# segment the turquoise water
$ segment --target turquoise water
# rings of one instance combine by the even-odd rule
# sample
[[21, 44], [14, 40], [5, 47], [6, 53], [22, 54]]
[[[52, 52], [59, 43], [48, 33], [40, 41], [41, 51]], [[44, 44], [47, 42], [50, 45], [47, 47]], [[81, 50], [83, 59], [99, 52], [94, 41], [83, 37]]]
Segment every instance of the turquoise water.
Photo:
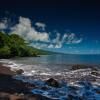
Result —
[[14, 60], [21, 63], [28, 64], [32, 64], [36, 63], [40, 64], [38, 63], [43, 64], [85, 64], [96, 65], [100, 65], [100, 55], [42, 55], [44, 56], [36, 57], [30, 57], [16, 58], [12, 59]]
[[[67, 70], [65, 71], [70, 70], [73, 64], [79, 64], [90, 65], [88, 66], [93, 67], [100, 68], [100, 55], [63, 55], [59, 54], [61, 55], [43, 55], [39, 57], [28, 57], [16, 58], [10, 59], [10, 60], [12, 64], [9, 65], [17, 68], [18, 67], [24, 69], [24, 70], [26, 73], [27, 74], [31, 74], [31, 72], [33, 76], [34, 73], [38, 74], [36, 73], [41, 74], [39, 73], [43, 74], [46, 73], [44, 74], [49, 74], [47, 73], [52, 74], [50, 73], [54, 74], [57, 73], [57, 74], [62, 72], [66, 72], [64, 71]], [[16, 64], [13, 64], [14, 63]]]
[[[72, 95], [74, 99], [72, 100], [79, 100], [80, 97], [85, 100], [100, 100], [100, 96], [96, 91], [96, 90], [100, 91], [100, 71], [98, 70], [97, 72], [99, 75], [95, 76], [91, 74], [92, 70], [91, 68], [82, 69], [74, 70], [68, 70], [72, 67], [70, 66], [74, 64], [99, 65], [95, 67], [97, 67], [100, 68], [100, 55], [42, 55], [44, 56], [36, 57], [27, 57], [8, 59], [4, 59], [0, 60], [0, 62], [3, 62], [7, 66], [12, 68], [12, 70], [18, 69], [22, 69], [24, 70], [24, 74], [23, 75], [15, 76], [16, 79], [21, 80], [25, 82], [29, 82], [35, 84], [35, 85], [40, 88], [33, 89], [30, 91], [34, 94], [38, 94], [47, 97], [51, 99], [60, 100], [69, 100], [67, 96]], [[51, 79], [49, 78], [53, 78], [55, 79], [60, 83], [61, 87], [57, 88], [52, 87], [45, 84], [44, 80]], [[43, 90], [42, 87], [47, 87], [47, 90]], [[85, 79], [86, 83], [82, 83]], [[92, 79], [96, 81], [95, 82], [93, 81], [92, 83]], [[88, 83], [89, 81], [89, 85]], [[83, 84], [80, 84], [81, 83]]]

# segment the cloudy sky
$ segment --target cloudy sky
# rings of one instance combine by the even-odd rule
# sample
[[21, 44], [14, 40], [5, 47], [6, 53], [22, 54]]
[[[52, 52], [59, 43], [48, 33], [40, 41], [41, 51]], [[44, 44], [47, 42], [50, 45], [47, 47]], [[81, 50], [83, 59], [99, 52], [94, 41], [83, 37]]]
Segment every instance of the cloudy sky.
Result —
[[31, 46], [33, 46], [40, 49], [50, 50], [59, 52], [75, 54], [87, 54], [91, 53], [96, 54], [100, 54], [100, 12], [99, 10], [100, 8], [98, 0], [32, 0], [25, 0], [24, 2], [20, 0], [1, 0], [0, 5], [0, 31], [4, 31], [9, 34], [13, 34], [14, 33], [19, 35], [29, 42]]

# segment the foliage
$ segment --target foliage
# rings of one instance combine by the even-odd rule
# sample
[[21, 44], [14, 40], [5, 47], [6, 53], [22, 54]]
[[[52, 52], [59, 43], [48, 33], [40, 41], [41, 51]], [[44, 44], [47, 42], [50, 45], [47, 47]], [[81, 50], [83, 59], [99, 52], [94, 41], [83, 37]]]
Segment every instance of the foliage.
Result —
[[28, 45], [24, 39], [19, 36], [20, 35], [14, 34], [8, 35], [2, 32], [0, 32], [0, 58], [17, 57], [16, 56], [20, 57], [29, 56], [35, 56], [43, 54], [47, 54], [45, 51], [39, 50], [29, 46]]
[[10, 57], [11, 52], [9, 47], [7, 46], [3, 46], [5, 47], [0, 48], [0, 58], [3, 58], [1, 57], [6, 58]]

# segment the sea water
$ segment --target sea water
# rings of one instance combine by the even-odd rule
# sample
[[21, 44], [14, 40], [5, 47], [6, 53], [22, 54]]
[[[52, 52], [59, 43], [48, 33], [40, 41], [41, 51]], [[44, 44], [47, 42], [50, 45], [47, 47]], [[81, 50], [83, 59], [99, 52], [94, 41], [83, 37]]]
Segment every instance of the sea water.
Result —
[[[24, 71], [25, 72], [21, 75], [20, 75], [13, 77], [19, 80], [23, 80], [25, 82], [29, 82], [34, 84], [40, 88], [38, 89], [32, 89], [31, 92], [33, 92], [35, 94], [39, 94], [47, 97], [52, 99], [63, 100], [67, 100], [69, 95], [72, 95], [74, 99], [75, 100], [79, 100], [80, 97], [84, 98], [84, 100], [100, 100], [100, 95], [96, 93], [96, 89], [97, 91], [99, 90], [100, 92], [100, 75], [98, 76], [91, 75], [92, 69], [92, 67], [96, 67], [98, 70], [99, 75], [100, 73], [100, 55], [64, 55], [59, 54], [61, 55], [43, 55], [39, 57], [27, 57], [8, 59], [1, 59], [0, 62], [9, 67], [14, 71], [18, 69], [23, 69]], [[57, 80], [62, 85], [60, 88], [56, 88], [48, 86], [45, 84], [44, 80], [51, 78], [51, 77]], [[74, 70], [71, 70], [71, 67], [76, 64], [83, 64], [91, 67], [88, 68]], [[48, 89], [47, 90], [43, 90], [41, 89], [42, 85], [44, 87], [45, 85]], [[91, 85], [91, 80], [94, 80], [95, 78], [95, 83], [94, 81], [91, 86], [90, 83]], [[77, 90], [73, 90], [73, 87], [77, 87]], [[84, 84], [84, 80], [89, 82], [85, 82]], [[71, 88], [72, 86], [72, 90]]]

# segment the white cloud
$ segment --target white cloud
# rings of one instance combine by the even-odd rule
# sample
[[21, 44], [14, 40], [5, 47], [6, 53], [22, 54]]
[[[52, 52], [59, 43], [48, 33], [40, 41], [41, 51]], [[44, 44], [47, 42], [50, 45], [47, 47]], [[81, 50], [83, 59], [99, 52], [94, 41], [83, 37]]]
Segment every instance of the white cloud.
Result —
[[36, 22], [35, 25], [36, 26], [39, 28], [42, 28], [42, 30], [45, 30], [46, 24], [40, 22]]
[[49, 39], [49, 34], [46, 32], [38, 32], [35, 30], [36, 29], [31, 26], [31, 22], [30, 19], [22, 17], [19, 18], [19, 23], [15, 25], [15, 26], [11, 28], [11, 33], [13, 34], [14, 33], [19, 35], [23, 37], [27, 40], [41, 41], [48, 41]]
[[54, 46], [55, 45], [52, 44], [48, 45], [48, 48], [54, 48]]
[[65, 33], [62, 38], [62, 42], [66, 42], [65, 41], [68, 36], [69, 35]]
[[61, 42], [60, 42], [54, 46], [56, 47], [54, 48], [61, 48], [62, 46]]
[[56, 33], [56, 37], [53, 41], [54, 43], [58, 43], [60, 40], [60, 33]]
[[67, 44], [76, 44], [81, 43], [83, 39], [82, 38], [78, 38], [75, 33], [71, 33], [69, 34], [65, 34], [63, 38], [63, 42], [65, 42]]
[[64, 43], [67, 44], [76, 44], [81, 43], [83, 39], [82, 38], [78, 38], [75, 33], [69, 33], [71, 34], [65, 33], [62, 37], [62, 39], [60, 33], [57, 33], [56, 37], [57, 38], [53, 39], [52, 45], [47, 46], [50, 48], [61, 48]]
[[73, 39], [73, 43], [77, 44], [82, 42], [83, 38], [78, 39], [74, 40]]
[[52, 47], [57, 48], [61, 48], [62, 46], [62, 41], [60, 40], [61, 36], [61, 34], [60, 33], [56, 33], [56, 37], [57, 38], [53, 39], [53, 44], [54, 46]]
[[[30, 42], [31, 45], [37, 48], [61, 48], [63, 44], [76, 44], [81, 43], [83, 39], [82, 38], [78, 38], [75, 33], [69, 33], [71, 34], [66, 33], [62, 35], [64, 36], [61, 36], [61, 33], [57, 32], [56, 35], [56, 37], [55, 38], [51, 38], [50, 35], [54, 35], [51, 33], [51, 34], [45, 31], [41, 32], [39, 32], [34, 28], [36, 27], [32, 27], [32, 24], [30, 19], [29, 18], [19, 17], [19, 22], [12, 27], [10, 27], [10, 31], [11, 30], [9, 34], [17, 34], [19, 35], [29, 42]], [[2, 30], [7, 28], [8, 26], [7, 19], [6, 19], [1, 22], [0, 23], [0, 29]], [[44, 31], [46, 26], [44, 23], [37, 22], [37, 23], [34, 24], [39, 28], [42, 28]]]
[[32, 43], [32, 47], [33, 45], [34, 47], [40, 49], [48, 47], [47, 46], [47, 44], [41, 43]]
[[0, 24], [0, 30], [3, 30], [7, 28], [7, 19], [5, 19], [1, 21]]

